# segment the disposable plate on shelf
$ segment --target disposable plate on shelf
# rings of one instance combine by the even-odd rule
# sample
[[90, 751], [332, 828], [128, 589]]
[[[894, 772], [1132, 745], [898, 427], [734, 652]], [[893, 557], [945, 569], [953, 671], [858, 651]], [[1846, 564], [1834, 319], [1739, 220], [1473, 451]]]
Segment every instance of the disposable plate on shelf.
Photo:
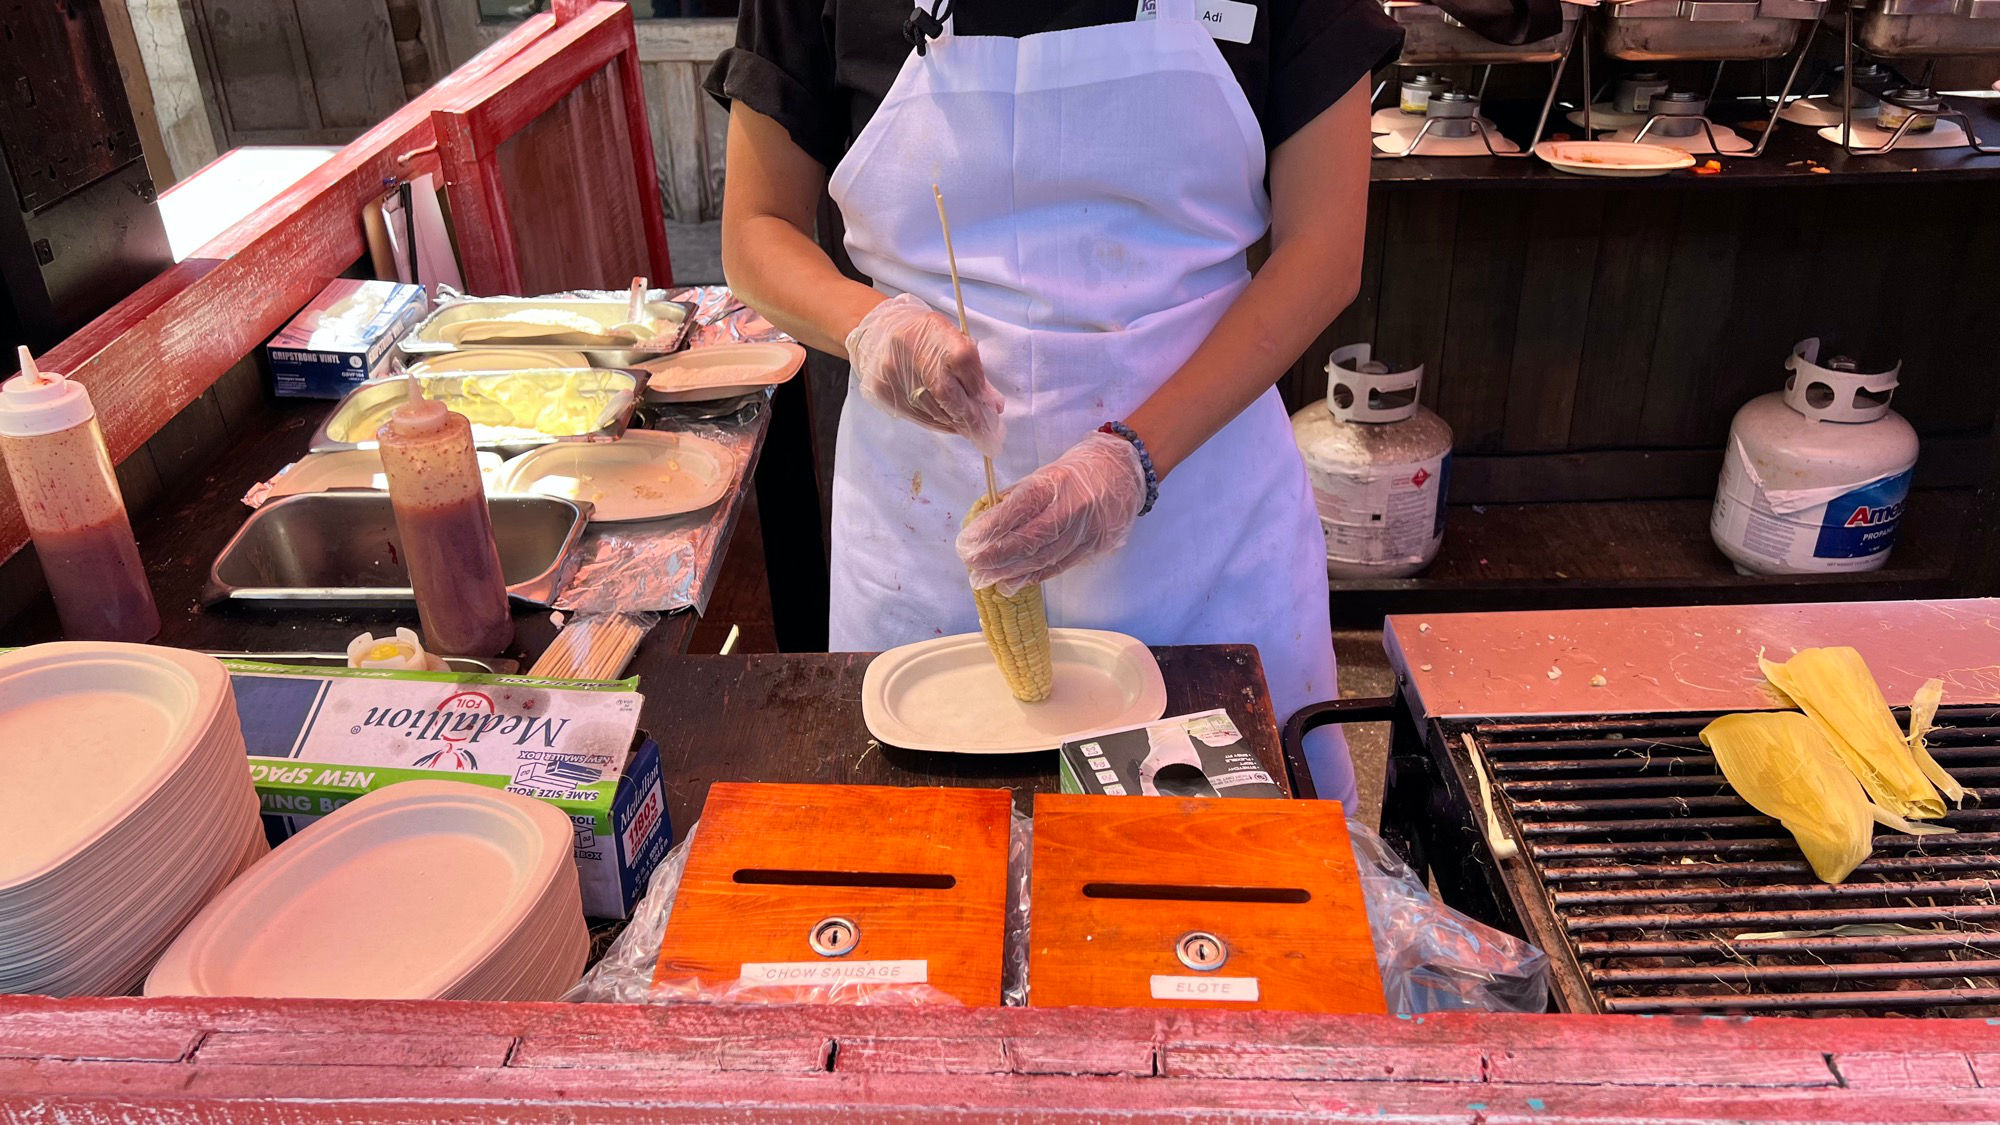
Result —
[[897, 648], [876, 656], [865, 672], [862, 693], [863, 718], [869, 733], [884, 743], [908, 749], [975, 754], [1010, 754], [1054, 750], [1069, 736], [1086, 731], [1144, 723], [1163, 717], [1167, 703], [1164, 681], [1152, 652], [1136, 639], [1116, 632], [1075, 629], [1050, 629], [1054, 687], [1047, 701], [1022, 704], [1010, 692], [982, 635], [975, 633], [944, 637]]
[[1608, 141], [1545, 141], [1536, 145], [1533, 153], [1553, 167], [1572, 174], [1622, 178], [1650, 177], [1693, 166], [1697, 162], [1692, 154], [1681, 149], [1658, 145]]
[[695, 348], [638, 365], [651, 374], [646, 396], [653, 401], [673, 403], [709, 401], [737, 396], [786, 382], [796, 374], [807, 356], [803, 347], [786, 341], [719, 345]]
[[502, 468], [493, 485], [498, 491], [519, 495], [546, 495], [590, 502], [593, 522], [643, 521], [698, 511], [717, 502], [726, 494], [735, 472], [735, 453], [720, 443], [690, 434], [665, 431], [630, 430], [618, 442], [597, 444], [564, 444], [545, 446], [512, 459]]
[[[310, 453], [288, 467], [270, 482], [269, 490], [264, 495], [265, 500], [294, 495], [342, 490], [387, 491], [386, 475], [379, 449], [340, 449], [322, 453]], [[481, 450], [475, 455], [489, 492], [493, 491], [492, 482], [502, 464], [502, 458], [497, 454]]]

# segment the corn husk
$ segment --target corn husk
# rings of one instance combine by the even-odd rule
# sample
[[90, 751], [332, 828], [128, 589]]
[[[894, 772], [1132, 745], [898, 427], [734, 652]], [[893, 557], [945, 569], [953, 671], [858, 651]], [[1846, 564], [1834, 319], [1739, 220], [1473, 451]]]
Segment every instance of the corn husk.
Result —
[[1758, 663], [1768, 679], [1818, 725], [1827, 742], [1851, 770], [1873, 802], [1897, 818], [1932, 819], [1944, 816], [1947, 807], [1892, 714], [1860, 654], [1850, 646], [1804, 649], [1782, 664], [1760, 657]]
[[1742, 798], [1763, 814], [1776, 818], [1793, 835], [1817, 876], [1826, 883], [1841, 883], [1872, 851], [1872, 806], [1865, 791], [1811, 718], [1796, 711], [1726, 715], [1713, 721], [1699, 733], [1729, 783]]
[[1926, 735], [1934, 727], [1936, 713], [1941, 703], [1944, 684], [1942, 679], [1930, 679], [1915, 694], [1911, 706], [1910, 727], [1907, 739], [1911, 752], [1923, 773], [1955, 806], [1962, 807], [1967, 793], [1964, 787], [1948, 774], [1927, 750]]

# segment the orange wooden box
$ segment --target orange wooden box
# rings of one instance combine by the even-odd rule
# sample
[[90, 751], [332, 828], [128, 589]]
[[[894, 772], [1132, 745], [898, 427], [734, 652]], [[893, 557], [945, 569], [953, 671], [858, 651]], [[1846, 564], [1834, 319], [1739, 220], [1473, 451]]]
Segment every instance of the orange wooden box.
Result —
[[660, 949], [654, 983], [695, 980], [711, 988], [746, 983], [802, 986], [923, 981], [969, 1006], [1001, 1003], [1011, 796], [1004, 790], [737, 783], [716, 783], [710, 788]]
[[1039, 794], [1035, 802], [1031, 885], [1029, 995], [1030, 1006], [1254, 1008], [1316, 1012], [1381, 1013], [1386, 1007], [1343, 810], [1338, 802]]

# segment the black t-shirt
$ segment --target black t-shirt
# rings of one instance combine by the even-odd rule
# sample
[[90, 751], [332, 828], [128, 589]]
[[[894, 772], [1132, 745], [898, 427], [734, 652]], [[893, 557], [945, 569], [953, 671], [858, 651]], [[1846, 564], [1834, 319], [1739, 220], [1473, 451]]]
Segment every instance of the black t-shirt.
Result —
[[[912, 48], [901, 29], [914, 0], [741, 0], [736, 46], [719, 57], [704, 87], [727, 106], [733, 98], [782, 124], [801, 148], [831, 170], [878, 107]], [[1371, 71], [1391, 60], [1401, 45], [1402, 33], [1375, 0], [1254, 0], [1257, 14], [1250, 43], [1216, 42], [1261, 122], [1268, 146], [1276, 146], [1323, 111]], [[1132, 20], [1137, 0], [955, 0], [949, 7], [958, 34], [1015, 36]]]

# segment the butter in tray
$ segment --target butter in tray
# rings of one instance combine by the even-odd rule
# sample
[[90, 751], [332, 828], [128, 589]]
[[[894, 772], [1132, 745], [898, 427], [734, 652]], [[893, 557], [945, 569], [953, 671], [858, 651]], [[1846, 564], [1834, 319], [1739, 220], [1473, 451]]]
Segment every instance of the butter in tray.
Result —
[[[625, 431], [639, 402], [640, 374], [625, 369], [587, 368], [452, 374], [420, 377], [424, 395], [442, 402], [471, 421], [475, 447], [505, 452], [521, 451], [559, 441], [613, 440]], [[363, 384], [341, 401], [310, 444], [313, 452], [375, 448], [377, 430], [408, 396], [406, 376]]]

